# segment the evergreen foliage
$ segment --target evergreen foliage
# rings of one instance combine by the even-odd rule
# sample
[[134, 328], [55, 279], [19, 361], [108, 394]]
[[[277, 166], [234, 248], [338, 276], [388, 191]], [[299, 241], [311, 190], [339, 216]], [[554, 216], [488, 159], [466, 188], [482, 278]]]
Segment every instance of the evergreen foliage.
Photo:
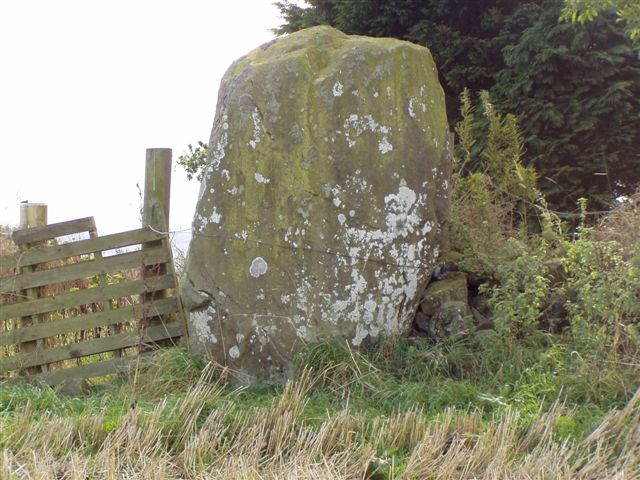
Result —
[[501, 110], [517, 113], [521, 120], [529, 162], [534, 161], [549, 201], [558, 208], [571, 209], [580, 197], [588, 197], [592, 205], [600, 209], [608, 206], [615, 195], [631, 194], [640, 180], [640, 126], [638, 120], [640, 113], [640, 62], [614, 18], [607, 16], [600, 17], [592, 23], [581, 25], [557, 22], [559, 9], [532, 7], [536, 22], [523, 32], [518, 42], [503, 49], [505, 68], [498, 72], [492, 94]]
[[563, 10], [562, 19], [581, 22], [591, 21], [603, 12], [614, 12], [620, 20], [626, 23], [630, 38], [635, 41], [640, 40], [640, 1], [636, 0], [565, 0], [566, 5]]
[[440, 71], [441, 78], [447, 97], [448, 114], [455, 122], [458, 118], [458, 98], [464, 88], [474, 91], [488, 90], [493, 85], [495, 73], [505, 65], [499, 50], [507, 44], [512, 21], [510, 19], [522, 1], [518, 0], [392, 0], [388, 1], [354, 0], [308, 0], [309, 8], [303, 8], [289, 1], [277, 2], [286, 23], [274, 31], [278, 33], [289, 33], [319, 24], [329, 24], [347, 33], [380, 37], [393, 37], [425, 45], [430, 48]]
[[319, 24], [330, 24], [347, 33], [397, 37], [429, 47], [440, 70], [440, 75], [447, 98], [447, 108], [451, 124], [458, 122], [458, 98], [465, 87], [473, 91], [489, 90], [499, 110], [517, 115], [525, 137], [522, 162], [526, 165], [535, 164], [550, 203], [555, 209], [573, 210], [579, 197], [590, 197], [592, 208], [608, 208], [615, 196], [631, 193], [640, 179], [639, 157], [640, 139], [640, 59], [627, 35], [624, 25], [617, 23], [615, 15], [602, 12], [594, 23], [575, 24], [558, 21], [566, 4], [561, 0], [309, 0], [306, 8], [286, 0], [277, 3], [286, 22], [275, 32], [286, 33]]

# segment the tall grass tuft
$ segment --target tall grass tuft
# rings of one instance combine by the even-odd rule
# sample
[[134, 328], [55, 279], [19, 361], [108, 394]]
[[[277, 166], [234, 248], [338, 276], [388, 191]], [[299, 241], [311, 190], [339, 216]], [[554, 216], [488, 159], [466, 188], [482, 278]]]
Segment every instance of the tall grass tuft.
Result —
[[[140, 396], [134, 405], [128, 392], [116, 387], [97, 404], [91, 399], [56, 399], [56, 408], [39, 412], [26, 397], [20, 409], [3, 407], [0, 413], [0, 477], [10, 479], [112, 479], [299, 478], [371, 479], [529, 478], [637, 478], [640, 473], [640, 389], [621, 409], [611, 409], [583, 439], [560, 436], [558, 427], [575, 413], [559, 401], [525, 420], [519, 410], [509, 407], [488, 417], [476, 409], [469, 411], [450, 408], [430, 417], [418, 407], [379, 417], [347, 406], [326, 414], [323, 420], [312, 425], [306, 418], [306, 410], [323, 376], [307, 369], [275, 394], [270, 405], [241, 411], [232, 408], [241, 391], [224, 385], [213, 366], [207, 366], [182, 395], [170, 393], [160, 399], [155, 390], [148, 390], [150, 397]], [[29, 389], [10, 387], [17, 395], [30, 396]]]

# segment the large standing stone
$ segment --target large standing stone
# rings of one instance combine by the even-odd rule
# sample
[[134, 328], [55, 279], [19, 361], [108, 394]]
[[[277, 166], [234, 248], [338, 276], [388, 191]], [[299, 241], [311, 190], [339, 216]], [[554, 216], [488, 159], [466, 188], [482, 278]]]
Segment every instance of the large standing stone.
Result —
[[215, 121], [210, 140], [211, 158], [200, 191], [183, 286], [184, 301], [188, 311], [192, 346], [215, 356], [246, 376], [245, 380], [287, 377], [292, 353], [304, 344], [337, 335], [345, 338], [353, 345], [410, 329], [420, 293], [428, 280], [441, 241], [442, 225], [447, 218], [450, 165], [444, 96], [431, 55], [426, 48], [397, 40], [350, 36], [325, 26], [305, 30], [265, 44], [234, 63], [222, 79]]

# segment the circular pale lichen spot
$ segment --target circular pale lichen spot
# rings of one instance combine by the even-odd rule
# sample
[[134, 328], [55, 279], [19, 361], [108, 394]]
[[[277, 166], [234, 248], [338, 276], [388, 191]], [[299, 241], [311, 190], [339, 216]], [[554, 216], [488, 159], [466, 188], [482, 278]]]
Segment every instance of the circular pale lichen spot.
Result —
[[238, 346], [234, 346], [229, 349], [229, 356], [234, 359], [235, 359], [239, 358], [240, 354], [240, 350], [239, 350]]
[[253, 259], [253, 260], [249, 269], [249, 272], [252, 277], [257, 278], [265, 274], [268, 269], [268, 265], [266, 261], [261, 257], [257, 257]]

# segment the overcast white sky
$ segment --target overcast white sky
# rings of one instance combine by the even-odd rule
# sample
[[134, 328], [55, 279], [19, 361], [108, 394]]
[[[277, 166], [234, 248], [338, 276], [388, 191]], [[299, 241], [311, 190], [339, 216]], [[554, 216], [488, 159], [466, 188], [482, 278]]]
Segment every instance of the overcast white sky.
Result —
[[[48, 203], [50, 223], [94, 215], [100, 234], [110, 233], [139, 227], [137, 183], [143, 184], [145, 149], [149, 147], [173, 147], [174, 163], [189, 143], [208, 139], [213, 122], [218, 88], [221, 77], [232, 61], [274, 37], [268, 30], [282, 23], [271, 0], [0, 0], [0, 225], [17, 225], [19, 218], [19, 201]], [[199, 185], [194, 181], [188, 182], [179, 166], [173, 173], [171, 228], [177, 229], [190, 227]]]

